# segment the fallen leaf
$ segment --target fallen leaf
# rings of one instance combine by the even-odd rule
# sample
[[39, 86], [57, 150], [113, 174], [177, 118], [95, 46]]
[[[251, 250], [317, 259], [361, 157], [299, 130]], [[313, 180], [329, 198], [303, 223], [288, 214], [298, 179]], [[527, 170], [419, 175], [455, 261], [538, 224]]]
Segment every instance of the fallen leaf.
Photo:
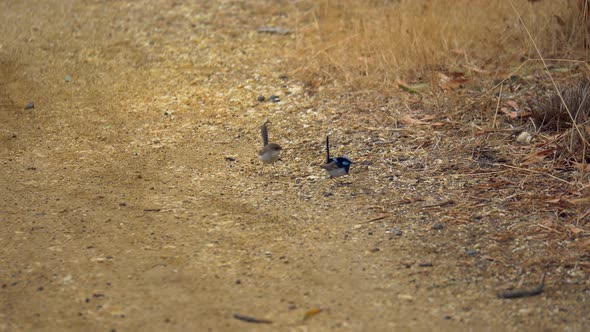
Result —
[[514, 101], [510, 100], [506, 102], [508, 105], [512, 107], [515, 111], [519, 111], [520, 109], [519, 105]]
[[568, 199], [567, 202], [574, 205], [583, 205], [590, 204], [590, 197], [586, 197], [582, 198]]
[[511, 118], [515, 119], [518, 118], [526, 118], [532, 115], [532, 113], [531, 112], [519, 111], [511, 111], [506, 108], [507, 107], [502, 107], [501, 110], [502, 112]]
[[466, 54], [466, 53], [465, 49], [453, 49], [451, 50], [450, 51], [450, 52], [457, 55], [461, 55], [465, 56]]
[[583, 229], [570, 224], [565, 226], [574, 234], [572, 235], [577, 235], [581, 233], [584, 233], [585, 230]]
[[427, 124], [426, 122], [409, 117], [411, 116], [406, 115], [401, 118], [400, 121], [411, 125], [418, 125]]
[[543, 161], [546, 157], [554, 153], [555, 149], [549, 149], [541, 151], [532, 153], [526, 156], [524, 161], [522, 163], [523, 166], [530, 165], [539, 162]]
[[456, 78], [458, 79], [453, 79], [443, 82], [439, 85], [442, 89], [447, 90], [455, 90], [463, 87], [463, 84], [470, 80], [466, 78]]
[[586, 250], [590, 251], [590, 238], [587, 239], [583, 241], [578, 242], [577, 245], [580, 249], [585, 250]]
[[488, 71], [484, 70], [472, 65], [463, 65], [464, 68], [475, 72], [478, 73], [484, 74], [489, 73]]
[[397, 80], [396, 82], [399, 88], [406, 92], [413, 94], [420, 95], [421, 95], [421, 92], [416, 89], [421, 88], [425, 85], [423, 84], [417, 84], [413, 86], [410, 85], [400, 80]]
[[519, 115], [518, 112], [513, 111], [509, 111], [506, 107], [502, 107], [501, 110], [501, 111], [509, 117], [513, 119], [518, 118]]
[[305, 321], [310, 318], [316, 315], [321, 312], [322, 312], [322, 309], [320, 308], [313, 308], [304, 313], [303, 321]]

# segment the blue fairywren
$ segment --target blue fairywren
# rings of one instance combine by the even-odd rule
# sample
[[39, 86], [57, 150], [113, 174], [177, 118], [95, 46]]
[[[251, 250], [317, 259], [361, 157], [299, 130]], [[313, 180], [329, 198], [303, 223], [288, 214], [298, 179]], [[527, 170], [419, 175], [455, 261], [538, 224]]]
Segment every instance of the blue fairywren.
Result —
[[329, 135], [326, 138], [326, 154], [327, 152], [326, 164], [321, 166], [321, 167], [327, 171], [331, 178], [347, 175], [349, 172], [350, 167], [353, 162], [348, 158], [344, 156], [339, 157], [335, 158], [330, 158], [329, 145]]
[[280, 155], [280, 150], [282, 150], [281, 146], [275, 143], [269, 143], [267, 124], [271, 123], [267, 120], [261, 127], [261, 134], [263, 142], [263, 148], [259, 152], [259, 156], [263, 164], [273, 164], [279, 159]]

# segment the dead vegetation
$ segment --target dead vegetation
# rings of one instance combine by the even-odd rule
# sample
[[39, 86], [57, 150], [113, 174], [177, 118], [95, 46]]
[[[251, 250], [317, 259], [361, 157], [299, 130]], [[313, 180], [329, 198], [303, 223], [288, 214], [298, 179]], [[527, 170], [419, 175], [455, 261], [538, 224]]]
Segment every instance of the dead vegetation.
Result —
[[[413, 83], [420, 81], [430, 83], [428, 79], [432, 73], [459, 72], [469, 76], [484, 77], [494, 76], [502, 77], [524, 59], [538, 59], [538, 55], [530, 41], [524, 28], [517, 19], [509, 1], [450, 1], [444, 0], [414, 1], [372, 1], [368, 2], [323, 0], [311, 9], [299, 11], [300, 35], [304, 37], [298, 39], [298, 48], [305, 61], [297, 72], [312, 73], [314, 77], [336, 82], [353, 90], [377, 88], [387, 92], [397, 86], [397, 80], [403, 80]], [[583, 56], [583, 44], [587, 34], [586, 24], [574, 1], [540, 1], [535, 3], [514, 0], [514, 8], [521, 14], [525, 23], [546, 58], [556, 59], [562, 56], [569, 59]]]
[[589, 149], [590, 129], [589, 125], [590, 119], [590, 80], [585, 77], [560, 88], [558, 92], [553, 92], [535, 111], [533, 117], [539, 129], [546, 132], [560, 134], [557, 138], [557, 145], [562, 156], [566, 159], [579, 163], [588, 163], [590, 160]]
[[[310, 89], [333, 89], [337, 95], [344, 90], [370, 98], [407, 95], [398, 105], [389, 104], [399, 116], [389, 117], [389, 126], [426, 124], [425, 120], [444, 119], [448, 122], [469, 122], [484, 132], [496, 132], [489, 140], [497, 139], [498, 146], [505, 145], [505, 138], [516, 137], [519, 143], [531, 143], [535, 133], [536, 144], [555, 146], [556, 152], [543, 157], [560, 158], [560, 165], [587, 162], [586, 100], [587, 76], [590, 71], [584, 60], [588, 30], [583, 3], [579, 1], [454, 1], [450, 4], [444, 0], [420, 1], [378, 1], [364, 2], [323, 0], [315, 6], [298, 11], [299, 36], [297, 46], [305, 62], [292, 72], [307, 82]], [[417, 118], [412, 116], [426, 104], [434, 105], [436, 113]], [[383, 108], [383, 103], [366, 101], [368, 109]], [[556, 90], [555, 79], [562, 87], [563, 99]], [[511, 159], [517, 164], [523, 159], [515, 156]], [[531, 144], [531, 153], [537, 153], [538, 148]], [[550, 132], [560, 137], [547, 136]], [[439, 128], [442, 122], [434, 121]]]
[[[0, 330], [67, 329], [106, 330], [242, 330], [261, 322], [255, 328], [290, 331], [309, 330], [377, 331], [386, 330], [582, 330], [587, 325], [590, 265], [590, 187], [582, 158], [567, 159], [559, 147], [566, 131], [585, 127], [555, 111], [560, 130], [533, 120], [552, 111], [539, 101], [556, 93], [549, 76], [563, 92], [587, 74], [582, 38], [577, 35], [572, 2], [560, 7], [553, 1], [514, 1], [548, 65], [543, 63], [507, 1], [253, 1], [167, 2], [149, 0], [108, 2], [69, 1], [58, 7], [39, 1], [36, 6], [14, 2], [0, 3], [7, 24], [0, 26], [11, 46], [0, 47], [0, 64], [9, 59], [19, 65], [0, 68], [0, 105], [10, 105], [3, 131], [4, 188], [0, 216], [5, 222], [1, 236], [6, 248], [0, 260], [5, 269], [0, 305]], [[260, 123], [272, 121], [272, 140], [284, 148], [275, 169], [259, 172]], [[326, 133], [330, 135], [334, 154], [349, 156], [355, 162], [349, 176], [331, 181], [323, 172]], [[497, 297], [498, 292], [509, 297], [525, 295], [536, 297], [512, 301]], [[34, 110], [21, 109], [34, 98]]]
[[[452, 169], [474, 174], [498, 172], [500, 178], [473, 185], [482, 188], [494, 188], [496, 194], [519, 198], [505, 208], [534, 214], [553, 211], [558, 217], [522, 232], [509, 232], [523, 236], [549, 231], [543, 235], [556, 240], [565, 234], [571, 239], [579, 239], [577, 250], [590, 250], [587, 228], [590, 204], [583, 197], [587, 196], [590, 131], [588, 124], [590, 112], [587, 54], [588, 26], [585, 9], [579, 1], [444, 1], [374, 1], [366, 2], [322, 0], [315, 7], [298, 10], [298, 54], [305, 60], [291, 72], [306, 82], [308, 89], [327, 92], [338, 99], [334, 106], [346, 109], [347, 118], [334, 117], [334, 125], [357, 128], [388, 128], [401, 134], [394, 137], [384, 129], [356, 139], [379, 141], [379, 153], [370, 155], [386, 160], [404, 155], [399, 146], [413, 146], [411, 157], [401, 157], [402, 164], [415, 166], [416, 170], [435, 178], [442, 172]], [[443, 220], [472, 220], [475, 215], [465, 215], [477, 204], [467, 199], [454, 199], [439, 217]], [[518, 194], [517, 187], [526, 192]]]

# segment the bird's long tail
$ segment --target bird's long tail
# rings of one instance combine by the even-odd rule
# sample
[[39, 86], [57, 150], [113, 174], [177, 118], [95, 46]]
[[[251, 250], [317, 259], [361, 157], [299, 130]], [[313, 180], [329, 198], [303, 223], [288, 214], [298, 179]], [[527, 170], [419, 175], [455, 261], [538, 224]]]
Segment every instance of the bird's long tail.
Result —
[[267, 125], [268, 121], [261, 126], [261, 134], [263, 142], [263, 146], [264, 146], [268, 145], [269, 141]]
[[326, 153], [327, 155], [326, 164], [330, 163], [331, 160], [330, 159], [329, 141], [329, 136], [326, 136]]

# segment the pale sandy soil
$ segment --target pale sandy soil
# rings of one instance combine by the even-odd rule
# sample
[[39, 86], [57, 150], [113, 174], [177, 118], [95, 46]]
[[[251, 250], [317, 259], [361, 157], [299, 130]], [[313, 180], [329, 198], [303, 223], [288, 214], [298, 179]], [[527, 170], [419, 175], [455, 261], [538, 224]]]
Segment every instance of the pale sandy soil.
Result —
[[[270, 1], [189, 1], [5, 1], [0, 4], [0, 221], [0, 331], [429, 331], [584, 331], [590, 327], [588, 267], [588, 253], [578, 248], [574, 238], [546, 239], [547, 232], [525, 233], [553, 213], [550, 209], [516, 206], [519, 196], [540, 195], [532, 184], [552, 179], [490, 167], [473, 159], [473, 135], [459, 127], [434, 131], [390, 130], [388, 115], [396, 101], [373, 113], [306, 90], [305, 84], [289, 78], [288, 54], [294, 49], [296, 35], [258, 34], [259, 26], [294, 26], [291, 6]], [[323, 162], [323, 139], [331, 132], [335, 152], [356, 159], [350, 176], [340, 181], [327, 179], [318, 166]], [[261, 145], [257, 127], [266, 119], [272, 120], [270, 138], [284, 147], [282, 163], [262, 169], [256, 154]], [[547, 289], [541, 296], [512, 300], [497, 299], [495, 292], [520, 285], [534, 287], [543, 272], [547, 272]], [[445, 156], [438, 149], [451, 137], [466, 148]], [[235, 313], [271, 320], [273, 324], [254, 324], [233, 319]], [[280, 95], [281, 103], [257, 103], [257, 96]], [[324, 311], [304, 321], [305, 312], [318, 307]], [[402, 231], [401, 237], [391, 233], [393, 226]], [[23, 109], [33, 100], [35, 109]]]

